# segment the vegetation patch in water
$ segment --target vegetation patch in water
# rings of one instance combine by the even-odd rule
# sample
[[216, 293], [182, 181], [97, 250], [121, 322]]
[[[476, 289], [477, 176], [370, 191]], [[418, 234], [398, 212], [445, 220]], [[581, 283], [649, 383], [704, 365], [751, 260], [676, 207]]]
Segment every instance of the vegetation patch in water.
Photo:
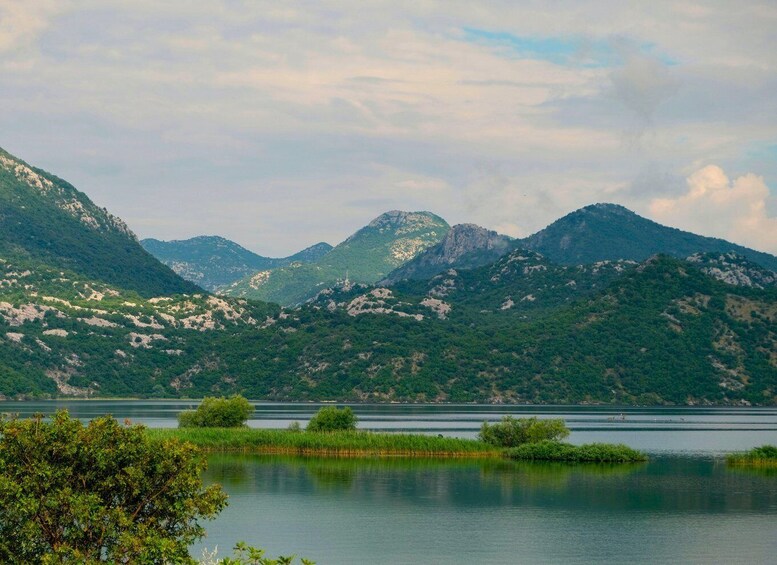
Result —
[[647, 460], [646, 456], [640, 452], [622, 444], [613, 444], [595, 443], [578, 446], [556, 441], [546, 441], [527, 443], [520, 446], [506, 451], [506, 456], [511, 459], [521, 461], [552, 461], [581, 463], [585, 462], [614, 463], [643, 462]]
[[396, 455], [413, 456], [456, 457], [498, 457], [501, 451], [480, 441], [416, 434], [377, 433], [365, 431], [316, 432], [285, 430], [236, 428], [180, 428], [176, 429], [148, 429], [147, 433], [157, 438], [174, 438], [191, 443], [208, 452], [244, 452], [286, 454], [344, 456], [391, 456]]
[[777, 447], [770, 445], [765, 445], [753, 449], [747, 452], [731, 454], [727, 456], [727, 464], [733, 466], [761, 467], [764, 468], [777, 468]]

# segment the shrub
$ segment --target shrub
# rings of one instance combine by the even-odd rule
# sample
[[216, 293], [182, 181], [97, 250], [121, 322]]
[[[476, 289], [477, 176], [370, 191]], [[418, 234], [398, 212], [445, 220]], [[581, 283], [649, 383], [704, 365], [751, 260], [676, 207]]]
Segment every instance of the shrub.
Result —
[[647, 461], [647, 457], [642, 453], [622, 444], [613, 444], [595, 443], [578, 446], [551, 440], [546, 440], [534, 443], [526, 443], [518, 447], [510, 449], [506, 452], [507, 457], [514, 460], [533, 461], [549, 461], [572, 462], [622, 463]]
[[[274, 559], [265, 557], [265, 550], [256, 547], [250, 546], [243, 542], [238, 542], [234, 549], [234, 557], [230, 558], [228, 557], [218, 561], [210, 560], [201, 562], [201, 565], [293, 565], [295, 562], [295, 556], [280, 556]], [[301, 558], [301, 565], [315, 565], [314, 561]]]
[[315, 414], [306, 427], [307, 431], [325, 432], [338, 431], [349, 431], [356, 430], [357, 418], [350, 407], [339, 408], [332, 406], [328, 406], [322, 408]]
[[229, 428], [243, 426], [255, 408], [243, 396], [237, 395], [229, 398], [205, 397], [196, 410], [180, 412], [178, 416], [179, 427], [185, 428], [190, 427], [208, 427]]
[[200, 519], [213, 517], [226, 505], [226, 496], [218, 485], [203, 488], [200, 474], [207, 464], [193, 445], [172, 440], [162, 441], [150, 439], [142, 426], [123, 426], [110, 416], [94, 419], [86, 426], [61, 410], [48, 423], [40, 417], [26, 420], [16, 419], [0, 421], [0, 562], [16, 564], [31, 563], [193, 563], [187, 548], [205, 534]]
[[478, 436], [481, 441], [500, 447], [515, 447], [527, 443], [533, 443], [546, 440], [552, 440], [556, 441], [566, 438], [570, 433], [562, 419], [553, 419], [541, 420], [535, 417], [517, 419], [511, 416], [504, 416], [500, 422], [490, 425], [484, 421]]

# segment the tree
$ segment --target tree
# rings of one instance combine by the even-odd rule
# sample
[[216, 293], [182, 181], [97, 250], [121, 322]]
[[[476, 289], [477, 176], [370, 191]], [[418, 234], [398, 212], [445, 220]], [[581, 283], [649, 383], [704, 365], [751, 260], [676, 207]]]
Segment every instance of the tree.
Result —
[[123, 426], [110, 416], [94, 419], [87, 426], [60, 410], [49, 423], [41, 418], [0, 420], [0, 563], [193, 563], [187, 547], [205, 534], [199, 521], [212, 518], [226, 506], [226, 496], [217, 484], [204, 489], [199, 475], [207, 464], [193, 445], [172, 440], [151, 440], [140, 425]]
[[479, 440], [500, 447], [515, 447], [527, 443], [534, 443], [546, 440], [558, 441], [567, 437], [570, 433], [563, 419], [552, 419], [540, 420], [535, 417], [517, 419], [511, 416], [504, 416], [501, 421], [491, 425], [484, 421], [479, 434]]
[[222, 397], [218, 398], [212, 397], [206, 397], [195, 411], [184, 411], [178, 414], [179, 427], [217, 427], [226, 428], [243, 426], [248, 418], [253, 412], [254, 408], [247, 399], [239, 395], [228, 398]]
[[350, 407], [339, 408], [332, 406], [328, 406], [320, 409], [309, 422], [306, 428], [307, 431], [323, 432], [340, 431], [351, 431], [356, 429], [357, 418]]

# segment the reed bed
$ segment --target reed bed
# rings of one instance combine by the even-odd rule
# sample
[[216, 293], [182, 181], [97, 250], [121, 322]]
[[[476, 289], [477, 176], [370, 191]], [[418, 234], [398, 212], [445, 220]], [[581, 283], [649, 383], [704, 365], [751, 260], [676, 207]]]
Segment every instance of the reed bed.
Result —
[[726, 459], [728, 465], [737, 467], [752, 467], [770, 469], [777, 469], [777, 447], [769, 445], [765, 445], [753, 449], [747, 452], [730, 454]]
[[397, 456], [412, 457], [499, 457], [502, 450], [479, 441], [417, 434], [398, 434], [361, 431], [339, 432], [314, 432], [262, 429], [236, 428], [182, 428], [176, 429], [147, 429], [150, 436], [160, 439], [176, 439], [192, 443], [206, 452], [252, 453], [349, 457]]
[[534, 443], [529, 443], [507, 450], [505, 455], [512, 460], [523, 461], [549, 461], [579, 463], [627, 463], [647, 461], [647, 457], [642, 453], [622, 444], [612, 444], [596, 443], [577, 446], [571, 444], [554, 441], [543, 441]]

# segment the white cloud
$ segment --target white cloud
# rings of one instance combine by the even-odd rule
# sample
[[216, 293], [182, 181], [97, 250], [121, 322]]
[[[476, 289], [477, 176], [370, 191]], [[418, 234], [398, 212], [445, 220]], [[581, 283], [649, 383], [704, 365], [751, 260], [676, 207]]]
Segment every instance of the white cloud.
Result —
[[688, 189], [686, 193], [676, 198], [659, 198], [652, 201], [649, 208], [651, 216], [658, 221], [693, 232], [720, 237], [744, 245], [772, 253], [777, 253], [777, 217], [768, 216], [769, 189], [761, 176], [747, 174], [731, 180], [719, 166], [709, 165], [689, 175], [687, 181]]
[[[614, 3], [601, 0], [532, 4], [503, 0], [482, 3], [460, 0], [332, 0], [303, 3], [155, 0], [0, 0], [0, 145], [32, 163], [57, 173], [125, 219], [143, 236], [178, 238], [203, 232], [225, 234], [263, 253], [283, 255], [323, 238], [335, 243], [385, 208], [430, 209], [452, 222], [472, 221], [523, 236], [576, 207], [621, 196], [625, 205], [642, 205], [653, 197], [677, 194], [646, 179], [636, 191], [616, 193], [648, 165], [675, 177], [691, 163], [713, 162], [777, 176], [773, 158], [745, 168], [740, 159], [752, 147], [767, 145], [777, 138], [777, 51], [773, 2], [705, 3], [703, 7], [687, 2]], [[618, 68], [576, 62], [558, 65], [543, 57], [519, 56], [467, 40], [466, 28], [559, 44], [620, 45]], [[635, 127], [649, 129], [638, 146], [624, 142], [623, 132]]]

